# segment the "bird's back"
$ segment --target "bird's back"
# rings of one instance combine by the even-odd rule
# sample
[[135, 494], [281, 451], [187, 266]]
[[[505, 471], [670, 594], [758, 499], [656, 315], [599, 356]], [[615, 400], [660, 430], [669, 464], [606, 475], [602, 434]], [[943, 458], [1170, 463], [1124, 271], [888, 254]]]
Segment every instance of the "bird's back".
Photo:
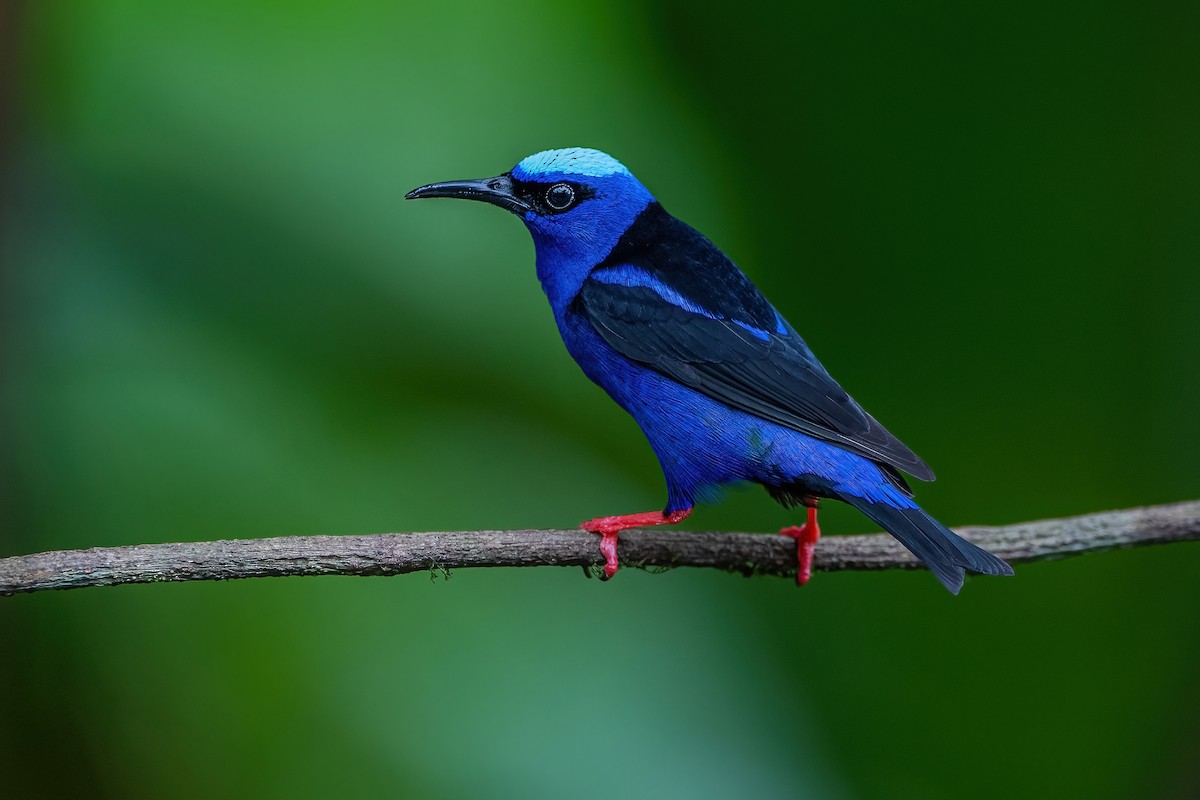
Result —
[[737, 266], [708, 239], [652, 201], [603, 259], [594, 267], [569, 310], [586, 317], [606, 342], [621, 354], [728, 405], [816, 437], [928, 481], [934, 473], [915, 454], [867, 413], [827, 372], [803, 340]]

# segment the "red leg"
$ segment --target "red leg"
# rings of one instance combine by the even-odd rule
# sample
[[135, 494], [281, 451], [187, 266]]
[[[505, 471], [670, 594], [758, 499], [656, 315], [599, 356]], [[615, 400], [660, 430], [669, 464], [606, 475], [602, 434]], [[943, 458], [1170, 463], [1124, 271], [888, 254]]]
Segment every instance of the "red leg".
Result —
[[781, 530], [779, 534], [793, 538], [797, 541], [798, 562], [797, 585], [802, 586], [806, 584], [811, 577], [811, 566], [815, 545], [820, 537], [820, 531], [817, 520], [817, 509], [814, 505], [807, 508], [807, 522], [802, 526], [791, 526]]
[[628, 529], [678, 523], [690, 515], [692, 508], [686, 508], [667, 514], [660, 512], [646, 512], [626, 515], [602, 517], [583, 522], [580, 527], [584, 530], [602, 535], [600, 549], [605, 558], [604, 579], [610, 579], [618, 571], [617, 541], [619, 532]]

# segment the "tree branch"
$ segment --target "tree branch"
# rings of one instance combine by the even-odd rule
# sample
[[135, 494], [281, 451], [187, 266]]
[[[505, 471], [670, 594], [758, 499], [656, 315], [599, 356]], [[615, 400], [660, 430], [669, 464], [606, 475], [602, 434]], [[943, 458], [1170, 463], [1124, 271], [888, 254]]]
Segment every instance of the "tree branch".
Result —
[[[595, 536], [576, 530], [515, 530], [333, 536], [299, 536], [242, 540], [156, 544], [48, 552], [0, 559], [0, 595], [120, 584], [309, 575], [386, 575], [467, 567], [532, 566], [595, 566], [602, 563]], [[1044, 560], [1119, 548], [1200, 539], [1200, 500], [997, 527], [958, 528], [960, 534], [1012, 562]], [[625, 567], [711, 567], [732, 572], [786, 576], [796, 573], [795, 541], [782, 536], [734, 533], [701, 533], [651, 529], [621, 533], [620, 558]], [[885, 534], [825, 537], [817, 547], [814, 568], [821, 571], [917, 568], [921, 566], [896, 540]]]

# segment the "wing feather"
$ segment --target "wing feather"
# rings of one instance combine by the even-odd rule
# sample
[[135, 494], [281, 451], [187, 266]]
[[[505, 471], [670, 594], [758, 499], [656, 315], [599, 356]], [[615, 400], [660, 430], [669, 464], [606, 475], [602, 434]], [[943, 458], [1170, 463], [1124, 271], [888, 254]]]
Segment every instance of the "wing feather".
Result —
[[[571, 310], [583, 314], [604, 340], [618, 352], [731, 407], [799, 431], [906, 472], [922, 480], [933, 480], [933, 473], [923, 461], [864, 410], [833, 380], [795, 331], [783, 325], [767, 331], [747, 320], [731, 319], [687, 301], [688, 309], [678, 304], [681, 294], [676, 288], [658, 284], [658, 277], [647, 273], [631, 282], [627, 271], [617, 283], [602, 270], [586, 280]], [[740, 277], [761, 298], [746, 278]]]

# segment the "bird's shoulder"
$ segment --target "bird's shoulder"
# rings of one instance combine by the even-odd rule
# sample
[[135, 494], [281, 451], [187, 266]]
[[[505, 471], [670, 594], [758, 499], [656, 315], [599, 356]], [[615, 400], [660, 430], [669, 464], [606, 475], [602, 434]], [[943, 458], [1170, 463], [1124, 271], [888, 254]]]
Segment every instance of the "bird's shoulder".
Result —
[[602, 280], [619, 280], [621, 273], [641, 272], [672, 295], [679, 297], [717, 317], [750, 325], [763, 330], [774, 330], [783, 328], [780, 316], [757, 288], [733, 262], [705, 236], [669, 213], [657, 202], [652, 202], [637, 217], [605, 258], [594, 267], [592, 275]]

